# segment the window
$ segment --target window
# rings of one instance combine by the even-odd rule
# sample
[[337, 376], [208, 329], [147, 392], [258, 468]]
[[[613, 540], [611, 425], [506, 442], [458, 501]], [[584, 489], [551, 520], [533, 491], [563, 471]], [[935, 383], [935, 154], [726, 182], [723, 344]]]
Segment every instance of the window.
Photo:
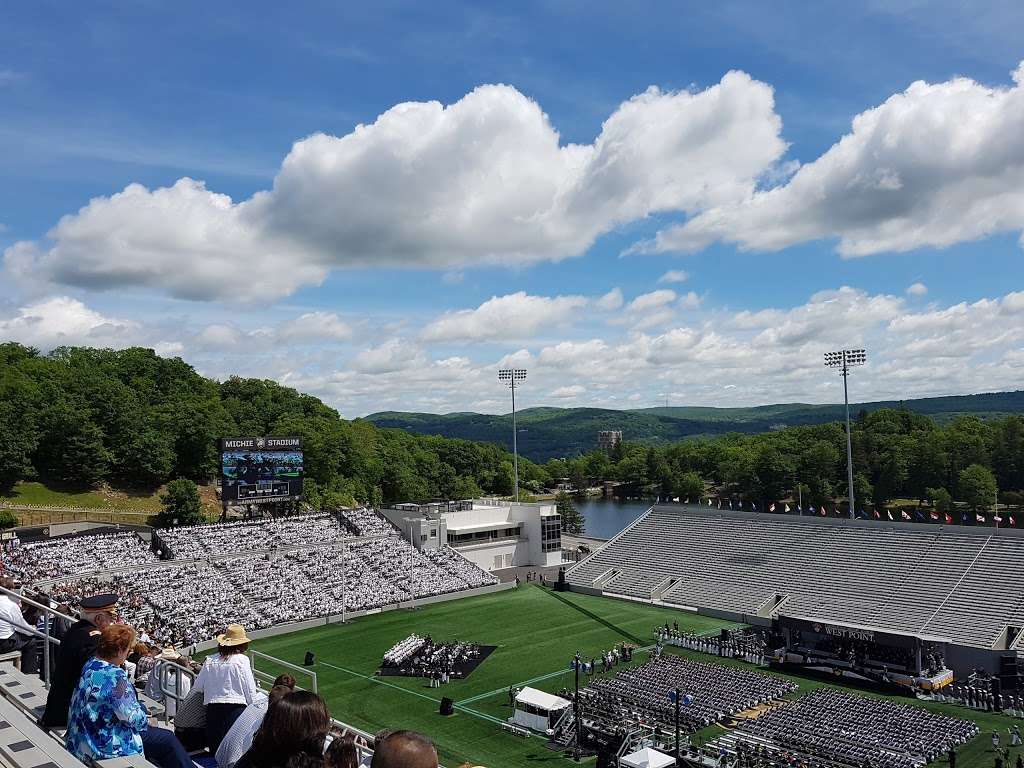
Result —
[[541, 548], [544, 553], [561, 550], [561, 522], [560, 515], [541, 516]]

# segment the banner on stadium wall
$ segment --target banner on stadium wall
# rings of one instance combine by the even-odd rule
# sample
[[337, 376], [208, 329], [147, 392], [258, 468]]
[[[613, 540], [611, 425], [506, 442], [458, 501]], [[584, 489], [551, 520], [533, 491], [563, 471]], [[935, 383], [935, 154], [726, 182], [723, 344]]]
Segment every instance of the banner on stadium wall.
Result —
[[233, 437], [220, 439], [222, 502], [226, 504], [240, 503], [251, 504], [300, 500], [302, 496], [304, 471], [304, 457], [301, 437]]
[[[912, 635], [906, 635], [880, 631], [866, 628], [779, 615], [779, 627], [792, 629], [824, 635], [842, 640], [856, 640], [877, 643], [881, 645], [912, 648], [917, 646], [922, 639]], [[946, 640], [938, 638], [923, 638], [928, 642], [947, 642]]]

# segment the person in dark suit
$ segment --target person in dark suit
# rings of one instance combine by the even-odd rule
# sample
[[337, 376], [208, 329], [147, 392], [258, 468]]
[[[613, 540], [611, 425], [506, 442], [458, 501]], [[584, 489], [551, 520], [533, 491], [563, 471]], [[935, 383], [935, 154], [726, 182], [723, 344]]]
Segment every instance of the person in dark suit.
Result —
[[116, 610], [117, 594], [102, 594], [84, 598], [81, 602], [79, 619], [69, 627], [58, 648], [55, 672], [52, 678], [45, 709], [40, 721], [44, 728], [66, 727], [72, 694], [77, 686], [85, 663], [94, 655], [98, 641], [103, 629], [113, 623], [113, 615]]

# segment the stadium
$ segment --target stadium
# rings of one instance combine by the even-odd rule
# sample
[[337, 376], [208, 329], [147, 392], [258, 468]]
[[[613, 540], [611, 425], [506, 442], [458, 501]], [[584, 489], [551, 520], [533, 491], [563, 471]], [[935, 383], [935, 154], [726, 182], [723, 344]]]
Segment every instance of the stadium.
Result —
[[[444, 764], [509, 768], [537, 762], [568, 766], [577, 758], [598, 765], [658, 765], [662, 759], [705, 765], [913, 768], [957, 754], [961, 765], [980, 766], [1019, 754], [1014, 728], [1024, 724], [1020, 627], [1024, 619], [1023, 540], [1018, 531], [764, 515], [681, 504], [656, 505], [585, 559], [559, 568], [484, 568], [471, 555], [489, 543], [426, 546], [390, 519], [408, 522], [412, 504], [395, 511], [355, 508], [160, 530], [85, 532], [24, 542], [5, 553], [5, 570], [22, 581], [25, 595], [40, 593], [73, 609], [84, 596], [107, 590], [120, 595], [120, 616], [158, 647], [171, 646], [201, 658], [228, 624], [241, 623], [253, 639], [252, 664], [264, 686], [284, 670], [325, 698], [339, 729], [358, 735], [365, 756], [381, 729], [410, 728], [430, 735]], [[24, 743], [46, 695], [40, 684], [5, 664], [0, 688], [6, 721], [20, 723]], [[477, 502], [490, 524], [465, 522], [474, 502], [459, 503], [451, 536], [508, 523], [493, 519], [494, 501]], [[528, 524], [512, 534], [527, 541]], [[40, 766], [51, 761], [38, 744]], [[428, 509], [423, 520], [445, 521]]]

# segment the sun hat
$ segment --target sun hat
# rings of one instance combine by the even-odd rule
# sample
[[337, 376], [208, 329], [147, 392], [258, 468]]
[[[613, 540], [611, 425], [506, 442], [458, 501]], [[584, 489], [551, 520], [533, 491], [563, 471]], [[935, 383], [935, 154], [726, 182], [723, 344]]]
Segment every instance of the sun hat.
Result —
[[223, 646], [235, 646], [251, 642], [249, 638], [246, 636], [244, 627], [239, 624], [229, 624], [224, 633], [217, 636], [217, 644]]
[[169, 646], [162, 649], [161, 653], [156, 656], [156, 659], [161, 660], [177, 660], [182, 658], [182, 656], [173, 646]]

